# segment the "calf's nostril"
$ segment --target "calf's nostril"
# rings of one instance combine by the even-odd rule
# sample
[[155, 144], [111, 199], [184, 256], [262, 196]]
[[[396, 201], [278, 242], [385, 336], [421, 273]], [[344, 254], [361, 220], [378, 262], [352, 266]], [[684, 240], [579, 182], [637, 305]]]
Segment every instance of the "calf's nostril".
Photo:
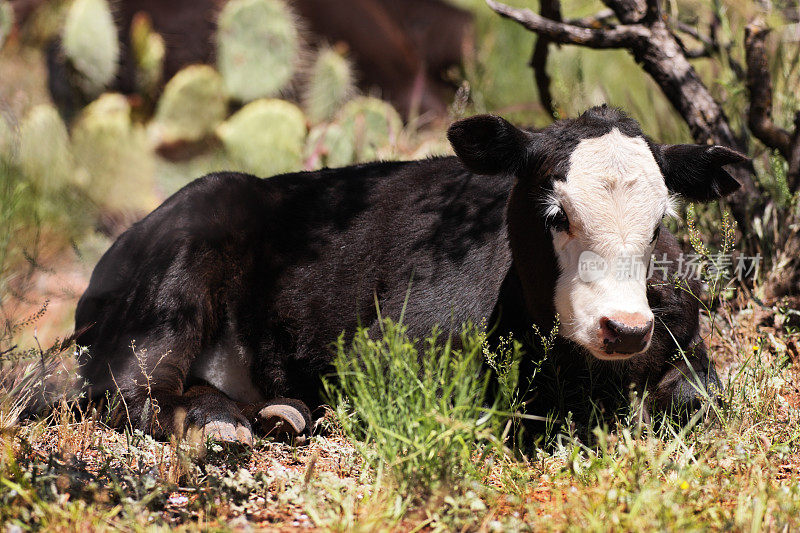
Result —
[[605, 349], [607, 353], [636, 353], [642, 351], [648, 344], [652, 330], [653, 324], [652, 319], [646, 321], [637, 321], [633, 324], [627, 323], [608, 317], [601, 317], [600, 322], [601, 336]]

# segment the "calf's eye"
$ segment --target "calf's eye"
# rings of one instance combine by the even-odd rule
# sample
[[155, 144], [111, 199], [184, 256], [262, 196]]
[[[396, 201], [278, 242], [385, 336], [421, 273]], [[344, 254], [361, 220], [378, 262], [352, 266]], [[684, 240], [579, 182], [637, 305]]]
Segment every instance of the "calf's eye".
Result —
[[547, 217], [546, 222], [548, 228], [560, 232], [569, 232], [570, 227], [568, 218], [563, 208], [559, 207], [557, 211], [555, 211]]

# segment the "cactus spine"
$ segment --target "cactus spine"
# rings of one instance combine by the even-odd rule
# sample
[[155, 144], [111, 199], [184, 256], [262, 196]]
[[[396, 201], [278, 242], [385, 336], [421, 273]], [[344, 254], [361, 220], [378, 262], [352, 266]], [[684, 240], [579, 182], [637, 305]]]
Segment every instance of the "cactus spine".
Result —
[[352, 68], [347, 59], [335, 50], [331, 48], [321, 48], [310, 71], [304, 92], [303, 99], [304, 105], [310, 119], [314, 122], [321, 122], [330, 119], [355, 92]]
[[238, 163], [242, 170], [264, 177], [301, 168], [306, 134], [306, 120], [301, 110], [295, 105], [285, 101], [274, 99], [263, 99], [249, 103], [217, 128], [217, 132], [231, 158]]
[[157, 145], [169, 145], [181, 142], [195, 142], [213, 133], [215, 127], [224, 120], [227, 112], [227, 103], [222, 78], [212, 67], [205, 65], [192, 65], [181, 70], [168, 82], [158, 103], [154, 118], [149, 127], [150, 139]]
[[62, 36], [62, 44], [65, 54], [76, 71], [79, 75], [78, 83], [88, 95], [98, 95], [114, 78], [117, 71], [119, 56], [119, 47], [116, 27], [107, 0], [76, 0], [69, 8]]
[[232, 0], [225, 5], [218, 18], [217, 41], [217, 65], [225, 81], [226, 88], [232, 97], [244, 102], [278, 95], [293, 77], [301, 52], [301, 44], [295, 17], [282, 0]]

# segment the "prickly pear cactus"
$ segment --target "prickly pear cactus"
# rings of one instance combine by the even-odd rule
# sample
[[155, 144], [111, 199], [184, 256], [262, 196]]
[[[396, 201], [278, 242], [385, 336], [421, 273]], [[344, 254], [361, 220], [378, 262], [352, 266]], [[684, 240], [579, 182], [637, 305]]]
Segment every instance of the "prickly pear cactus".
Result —
[[69, 9], [62, 34], [62, 46], [67, 57], [79, 76], [78, 83], [88, 95], [97, 95], [112, 82], [117, 72], [119, 56], [119, 47], [116, 27], [107, 0], [75, 0]]
[[22, 172], [39, 192], [51, 193], [74, 182], [74, 167], [69, 145], [69, 139], [67, 129], [55, 107], [48, 104], [41, 104], [32, 108], [24, 118], [20, 126], [18, 160]]
[[153, 143], [158, 146], [169, 145], [182, 142], [195, 142], [213, 133], [216, 126], [225, 119], [227, 111], [227, 100], [221, 76], [211, 67], [206, 65], [192, 65], [181, 70], [167, 83], [157, 105], [155, 116], [149, 127], [149, 134]]
[[352, 67], [347, 59], [333, 48], [321, 48], [311, 68], [304, 91], [303, 102], [310, 119], [314, 122], [322, 122], [330, 119], [355, 92]]
[[337, 124], [322, 124], [315, 127], [310, 131], [306, 143], [305, 168], [309, 170], [324, 167], [338, 167], [348, 165], [354, 161], [355, 153], [354, 139]]
[[249, 103], [217, 128], [217, 134], [231, 158], [238, 163], [242, 170], [265, 177], [279, 173], [301, 169], [306, 133], [306, 120], [301, 110], [295, 105], [285, 101], [274, 99], [263, 99]]
[[13, 26], [14, 20], [14, 12], [10, 4], [6, 1], [0, 0], [0, 49], [4, 45], [5, 41], [9, 35]]
[[421, 159], [431, 157], [454, 155], [452, 147], [448, 142], [440, 138], [424, 140], [413, 153], [410, 159]]
[[148, 95], [154, 94], [161, 80], [165, 55], [165, 44], [163, 38], [153, 30], [151, 21], [147, 13], [136, 13], [132, 21], [130, 33], [131, 41], [131, 49], [136, 67], [136, 81], [139, 91]]
[[378, 158], [390, 158], [396, 145], [402, 129], [402, 119], [395, 109], [388, 103], [376, 98], [368, 97], [361, 97], [347, 103], [338, 115], [336, 121], [341, 127], [353, 140], [356, 161], [366, 161]]
[[87, 194], [96, 204], [113, 211], [147, 212], [157, 205], [154, 183], [155, 159], [148, 147], [145, 133], [142, 127], [133, 123], [130, 116], [131, 108], [125, 97], [119, 94], [104, 94], [85, 108], [72, 128], [72, 146], [75, 159], [81, 173], [82, 184]]
[[301, 52], [301, 42], [294, 15], [282, 0], [232, 0], [225, 5], [218, 18], [217, 39], [217, 66], [225, 81], [225, 86], [232, 97], [245, 102], [259, 98], [277, 96], [294, 75]]
[[1, 113], [0, 115], [0, 160], [10, 161], [12, 158], [15, 150], [14, 141], [14, 132], [12, 127]]

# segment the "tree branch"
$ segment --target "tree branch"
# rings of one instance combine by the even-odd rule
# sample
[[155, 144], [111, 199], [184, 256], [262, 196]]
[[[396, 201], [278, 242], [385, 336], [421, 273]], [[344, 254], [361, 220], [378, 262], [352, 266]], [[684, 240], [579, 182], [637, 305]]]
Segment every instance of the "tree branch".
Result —
[[[702, 44], [702, 48], [692, 49], [688, 49], [684, 47], [685, 54], [689, 59], [704, 58], [708, 58], [715, 54], [720, 55], [723, 50], [728, 51], [732, 48], [730, 44], [724, 46], [719, 43], [714, 28], [714, 23], [711, 24], [711, 35], [704, 35], [694, 27], [678, 20], [672, 20], [670, 21], [677, 30], [688, 35]], [[745, 76], [744, 68], [728, 54], [727, 58], [729, 65], [739, 80], [744, 80]]]
[[794, 129], [795, 129], [792, 141], [792, 150], [789, 160], [788, 158], [789, 166], [787, 177], [787, 183], [791, 191], [794, 192], [800, 190], [800, 111], [796, 111], [794, 119]]
[[646, 9], [644, 19], [643, 17], [642, 22], [650, 24], [662, 18], [662, 12], [660, 2], [659, 0], [646, 0]]
[[571, 25], [586, 28], [590, 28], [599, 29], [608, 27], [608, 21], [616, 16], [615, 12], [611, 8], [605, 9], [598, 12], [593, 15], [568, 20], [567, 23]]
[[[551, 117], [555, 115], [550, 88], [551, 80], [546, 68], [549, 50], [550, 39], [542, 35], [538, 35], [536, 41], [529, 64], [533, 70], [535, 82], [537, 86], [540, 101], [542, 105]], [[561, 22], [561, 8], [559, 0], [542, 0], [540, 6], [541, 16], [556, 22]]]
[[508, 18], [517, 22], [526, 28], [548, 38], [553, 42], [563, 44], [574, 44], [603, 49], [628, 47], [647, 39], [651, 33], [646, 26], [636, 24], [630, 25], [623, 25], [607, 29], [590, 29], [548, 19], [541, 16], [528, 9], [522, 9], [514, 8], [493, 0], [486, 0], [488, 6], [502, 17]]
[[646, 14], [647, 10], [647, 6], [645, 0], [603, 0], [603, 3], [613, 10], [620, 22], [624, 24], [634, 24], [640, 22]]
[[[702, 144], [713, 143], [732, 147], [743, 152], [747, 152], [747, 140], [735, 135], [721, 105], [714, 98], [689, 61], [679, 40], [668, 26], [658, 10], [657, 0], [650, 0], [650, 17], [655, 20], [639, 23], [646, 19], [647, 6], [643, 0], [604, 0], [623, 24], [602, 29], [588, 29], [571, 24], [551, 21], [526, 9], [513, 8], [493, 0], [486, 0], [489, 7], [502, 16], [513, 20], [541, 36], [545, 36], [558, 43], [579, 45], [594, 48], [626, 48], [659, 86], [666, 97], [687, 123], [695, 142]], [[757, 198], [755, 185], [752, 180], [750, 167], [741, 166], [731, 170], [742, 187], [728, 199], [734, 215], [741, 228], [747, 228], [749, 220], [749, 205]]]
[[777, 149], [788, 162], [792, 156], [792, 135], [787, 131], [777, 126], [772, 119], [772, 84], [768, 69], [767, 55], [765, 41], [769, 30], [751, 22], [745, 29], [745, 40], [747, 72], [747, 87], [750, 97], [750, 106], [748, 114], [748, 125], [754, 136], [771, 149]]

